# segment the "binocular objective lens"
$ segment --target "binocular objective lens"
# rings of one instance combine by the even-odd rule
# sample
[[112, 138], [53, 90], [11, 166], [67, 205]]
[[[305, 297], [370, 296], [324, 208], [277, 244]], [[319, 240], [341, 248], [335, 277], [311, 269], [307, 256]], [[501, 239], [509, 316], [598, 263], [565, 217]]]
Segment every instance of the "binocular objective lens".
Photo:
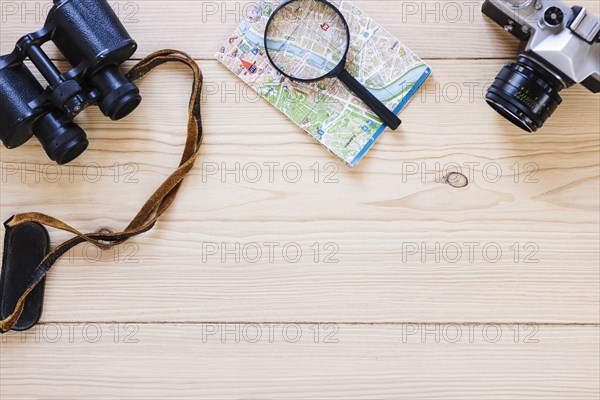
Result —
[[49, 158], [61, 165], [69, 163], [81, 155], [87, 148], [89, 144], [85, 132], [78, 126], [71, 122], [63, 123], [52, 111], [36, 121], [33, 130], [35, 135], [41, 143]]
[[99, 90], [101, 97], [99, 106], [104, 115], [114, 120], [118, 120], [124, 118], [136, 109], [142, 100], [139, 90], [135, 84], [125, 77], [125, 75], [115, 66], [111, 66], [103, 69], [97, 73], [91, 78], [91, 82], [94, 87]]

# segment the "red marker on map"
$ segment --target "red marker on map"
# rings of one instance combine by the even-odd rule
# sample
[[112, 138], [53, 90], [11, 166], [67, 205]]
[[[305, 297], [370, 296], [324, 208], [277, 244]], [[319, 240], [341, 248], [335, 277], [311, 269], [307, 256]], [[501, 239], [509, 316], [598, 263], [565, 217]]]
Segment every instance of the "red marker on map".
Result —
[[257, 66], [247, 61], [240, 59], [240, 60], [244, 66], [251, 74], [255, 74], [257, 71]]

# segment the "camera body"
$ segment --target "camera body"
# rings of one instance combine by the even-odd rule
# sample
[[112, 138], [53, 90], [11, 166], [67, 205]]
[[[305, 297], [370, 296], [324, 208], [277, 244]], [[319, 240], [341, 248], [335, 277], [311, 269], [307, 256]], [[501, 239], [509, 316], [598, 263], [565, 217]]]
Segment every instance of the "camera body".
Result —
[[[97, 104], [105, 116], [115, 120], [121, 119], [133, 111], [142, 102], [138, 88], [120, 71], [119, 66], [133, 55], [137, 48], [136, 42], [131, 38], [106, 0], [55, 0], [43, 28], [36, 32], [28, 34], [19, 39], [13, 52], [0, 58], [0, 139], [7, 148], [19, 147], [35, 135], [41, 142], [49, 158], [61, 165], [70, 162], [86, 150], [88, 143], [85, 132], [73, 122], [76, 116], [89, 106]], [[62, 74], [43, 50], [42, 45], [51, 40], [72, 66], [71, 70]], [[30, 60], [48, 83], [46, 89], [41, 85], [23, 61]]]
[[519, 57], [516, 63], [509, 63], [502, 70], [488, 92], [486, 99], [491, 106], [516, 125], [529, 132], [534, 132], [541, 128], [562, 101], [558, 92], [575, 84], [581, 84], [593, 93], [600, 93], [600, 20], [583, 7], [575, 6], [571, 8], [557, 0], [486, 0], [482, 7], [482, 12], [512, 35], [520, 40]]

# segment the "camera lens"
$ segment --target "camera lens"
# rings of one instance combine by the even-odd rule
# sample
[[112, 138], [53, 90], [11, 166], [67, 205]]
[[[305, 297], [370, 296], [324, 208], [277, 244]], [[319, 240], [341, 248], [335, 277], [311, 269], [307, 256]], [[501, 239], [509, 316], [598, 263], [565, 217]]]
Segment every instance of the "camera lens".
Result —
[[91, 78], [92, 86], [99, 90], [101, 95], [99, 106], [104, 115], [114, 120], [118, 120], [124, 118], [137, 108], [141, 101], [139, 90], [135, 84], [126, 78], [116, 65], [102, 69]]
[[521, 55], [515, 63], [509, 63], [502, 69], [489, 89], [485, 99], [489, 105], [511, 122], [525, 131], [532, 133], [540, 129], [561, 103], [562, 99], [559, 93], [565, 86], [558, 78], [541, 65], [527, 57]]
[[81, 155], [87, 148], [89, 144], [85, 133], [81, 128], [72, 122], [64, 123], [51, 111], [36, 121], [33, 128], [35, 135], [42, 144], [49, 158], [59, 164], [66, 164], [72, 161]]

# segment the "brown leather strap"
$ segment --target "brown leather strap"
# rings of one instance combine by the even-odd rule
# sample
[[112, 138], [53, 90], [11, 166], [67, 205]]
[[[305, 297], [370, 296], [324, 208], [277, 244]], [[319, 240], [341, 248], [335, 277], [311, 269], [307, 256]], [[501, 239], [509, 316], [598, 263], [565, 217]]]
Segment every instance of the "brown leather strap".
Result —
[[0, 333], [9, 331], [19, 319], [24, 307], [26, 298], [47, 274], [57, 260], [72, 248], [84, 242], [92, 243], [102, 249], [108, 249], [152, 229], [158, 219], [169, 207], [173, 202], [182, 182], [187, 174], [193, 167], [198, 156], [202, 141], [202, 129], [200, 105], [203, 78], [201, 70], [193, 59], [188, 55], [182, 52], [174, 50], [161, 50], [150, 55], [141, 61], [129, 71], [128, 77], [134, 81], [139, 79], [158, 66], [168, 62], [180, 62], [186, 65], [193, 71], [194, 79], [189, 107], [189, 113], [187, 129], [187, 139], [178, 169], [155, 191], [124, 231], [116, 233], [96, 233], [84, 234], [63, 222], [55, 218], [39, 213], [28, 213], [16, 215], [4, 224], [8, 228], [27, 222], [35, 222], [74, 234], [73, 238], [57, 246], [40, 264], [31, 277], [31, 282], [16, 304], [14, 312], [7, 318], [0, 322]]

